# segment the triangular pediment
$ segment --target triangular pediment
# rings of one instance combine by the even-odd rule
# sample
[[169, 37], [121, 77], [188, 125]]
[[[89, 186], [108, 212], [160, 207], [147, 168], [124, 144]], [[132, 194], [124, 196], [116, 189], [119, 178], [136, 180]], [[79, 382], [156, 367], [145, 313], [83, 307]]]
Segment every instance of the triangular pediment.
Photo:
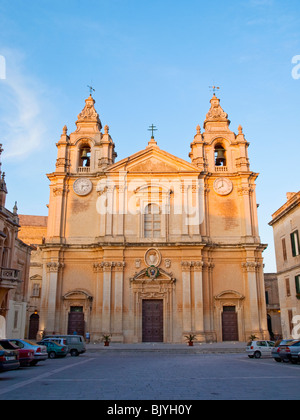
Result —
[[194, 173], [199, 173], [198, 168], [186, 161], [156, 147], [151, 147], [137, 153], [110, 166], [107, 171], [110, 172], [121, 171], [125, 171], [128, 173]]

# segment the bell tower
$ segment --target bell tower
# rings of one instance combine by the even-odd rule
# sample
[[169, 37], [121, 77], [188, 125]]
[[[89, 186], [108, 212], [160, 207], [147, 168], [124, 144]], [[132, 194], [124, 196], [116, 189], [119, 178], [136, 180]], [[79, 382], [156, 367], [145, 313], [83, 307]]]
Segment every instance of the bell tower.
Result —
[[117, 155], [115, 151], [115, 146], [109, 132], [109, 127], [106, 125], [102, 134], [102, 124], [99, 116], [95, 108], [95, 101], [91, 94], [85, 101], [85, 105], [82, 111], [78, 115], [76, 123], [76, 130], [70, 134], [68, 134], [67, 126], [64, 125], [60, 139], [57, 144], [57, 153], [56, 168], [54, 172], [48, 175], [50, 182], [50, 196], [47, 239], [51, 242], [55, 243], [59, 243], [64, 240], [65, 227], [66, 221], [66, 213], [68, 205], [68, 195], [71, 186], [76, 178], [88, 178], [96, 180], [99, 173], [104, 173], [107, 168], [114, 163]]
[[206, 206], [206, 214], [205, 235], [218, 242], [224, 242], [226, 235], [232, 243], [240, 241], [248, 243], [259, 242], [256, 199], [255, 192], [255, 181], [258, 175], [250, 170], [248, 151], [249, 144], [246, 140], [240, 125], [237, 134], [230, 130], [230, 121], [227, 114], [220, 105], [220, 101], [214, 93], [210, 102], [211, 106], [204, 122], [204, 130], [203, 134], [198, 124], [197, 132], [191, 145], [191, 151], [189, 155], [193, 164], [199, 168], [205, 180]]
[[85, 101], [85, 106], [77, 118], [75, 131], [69, 135], [67, 133], [67, 127], [63, 126], [63, 132], [57, 146], [58, 151], [57, 156], [56, 169], [56, 173], [93, 173], [105, 170], [105, 168], [114, 163], [117, 156], [114, 143], [109, 133], [109, 128], [106, 124], [104, 128], [104, 134], [101, 132], [102, 124], [98, 114], [94, 108], [95, 101], [91, 95]]
[[214, 95], [210, 102], [211, 106], [204, 122], [204, 132], [202, 135], [199, 124], [197, 127], [197, 132], [191, 145], [191, 151], [189, 155], [193, 164], [199, 167], [199, 169], [205, 172], [220, 173], [245, 172], [249, 172], [249, 165], [248, 150], [249, 144], [245, 139], [242, 127], [239, 126], [237, 135], [229, 129], [230, 121], [226, 112], [225, 113], [220, 104], [220, 100]]

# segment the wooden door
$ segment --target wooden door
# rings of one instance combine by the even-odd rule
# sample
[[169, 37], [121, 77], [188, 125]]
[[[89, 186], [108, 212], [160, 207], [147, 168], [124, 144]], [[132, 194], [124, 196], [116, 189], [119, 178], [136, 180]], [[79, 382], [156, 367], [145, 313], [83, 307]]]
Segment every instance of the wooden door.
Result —
[[158, 300], [143, 300], [142, 305], [142, 342], [163, 342], [163, 300], [156, 299]]
[[70, 312], [68, 318], [68, 334], [74, 334], [75, 331], [78, 335], [84, 335], [85, 326], [84, 317], [84, 313], [82, 312]]
[[222, 329], [223, 341], [237, 341], [239, 340], [238, 333], [238, 322], [237, 313], [235, 312], [235, 308], [236, 307], [232, 306], [225, 307], [227, 306], [223, 307], [222, 320]]
[[32, 314], [30, 317], [28, 339], [31, 339], [36, 340], [37, 338], [37, 334], [39, 330], [39, 315], [37, 314]]

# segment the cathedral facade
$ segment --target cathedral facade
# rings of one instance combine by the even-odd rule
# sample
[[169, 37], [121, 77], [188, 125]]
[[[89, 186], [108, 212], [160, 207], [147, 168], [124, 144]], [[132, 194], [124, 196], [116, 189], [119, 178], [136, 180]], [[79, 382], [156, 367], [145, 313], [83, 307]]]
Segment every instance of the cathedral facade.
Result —
[[268, 339], [262, 253], [265, 247], [259, 239], [255, 182], [258, 175], [250, 170], [247, 142], [240, 125], [237, 135], [229, 129], [230, 122], [214, 93], [204, 124], [204, 133], [199, 125], [190, 147], [189, 162], [160, 149], [153, 135], [144, 149], [120, 161], [116, 160], [115, 145], [110, 135], [108, 125], [103, 128], [92, 96], [85, 100], [85, 105], [76, 122], [76, 130], [69, 135], [66, 126], [57, 144], [57, 158], [55, 171], [47, 175], [50, 181], [50, 192], [47, 234], [40, 248], [41, 272], [41, 289], [39, 329], [51, 333], [72, 334], [75, 330], [79, 335], [89, 332], [92, 340], [100, 340], [103, 334], [111, 334], [113, 342], [183, 342], [188, 334], [196, 334], [198, 341], [246, 341], [251, 334]]

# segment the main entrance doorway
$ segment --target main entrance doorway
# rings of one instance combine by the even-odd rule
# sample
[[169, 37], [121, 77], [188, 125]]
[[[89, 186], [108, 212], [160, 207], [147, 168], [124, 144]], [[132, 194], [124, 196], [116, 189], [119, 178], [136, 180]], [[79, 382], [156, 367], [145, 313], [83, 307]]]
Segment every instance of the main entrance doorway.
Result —
[[142, 302], [142, 342], [163, 342], [163, 300], [161, 299], [152, 300], [144, 299]]
[[68, 334], [74, 334], [75, 331], [78, 335], [84, 335], [85, 325], [83, 307], [79, 306], [81, 307], [71, 307], [70, 310], [68, 317]]
[[238, 320], [235, 306], [224, 306], [223, 308], [222, 319], [222, 329], [223, 341], [237, 341], [239, 340], [238, 333]]

